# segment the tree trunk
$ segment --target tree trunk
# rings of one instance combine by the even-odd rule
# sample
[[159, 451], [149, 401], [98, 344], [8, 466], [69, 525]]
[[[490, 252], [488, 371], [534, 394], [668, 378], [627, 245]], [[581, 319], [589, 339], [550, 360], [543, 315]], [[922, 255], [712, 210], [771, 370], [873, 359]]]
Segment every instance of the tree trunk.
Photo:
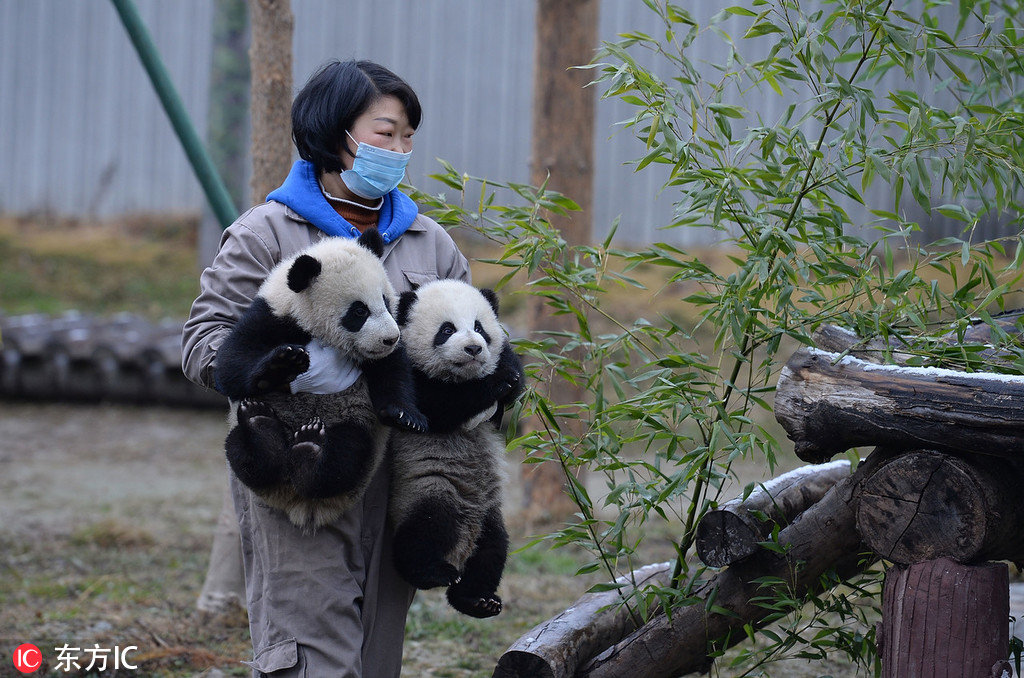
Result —
[[282, 184], [290, 168], [292, 155], [290, 111], [292, 98], [292, 49], [293, 19], [290, 0], [250, 0], [250, 12], [252, 31], [250, 50], [252, 117], [252, 147], [253, 168], [250, 186], [251, 190], [250, 204], [259, 204], [265, 201], [267, 194]]
[[[598, 0], [537, 0], [535, 34], [535, 61], [532, 123], [531, 182], [562, 193], [576, 202], [582, 210], [562, 216], [549, 214], [552, 224], [570, 245], [589, 243], [591, 236], [594, 148], [594, 91], [586, 86], [589, 81], [588, 72], [573, 68], [590, 62], [598, 45]], [[524, 516], [528, 522], [561, 520], [575, 512], [575, 505], [564, 495], [564, 472], [555, 463], [524, 465]], [[543, 331], [569, 331], [573, 329], [571, 315], [554, 316], [541, 299], [537, 299], [533, 308], [532, 329]], [[555, 376], [547, 381], [547, 396], [557, 403], [571, 403], [584, 399], [582, 390]]]
[[1007, 565], [996, 563], [977, 566], [965, 566], [946, 559], [939, 559], [891, 569], [887, 574], [883, 594], [883, 619], [880, 637], [883, 678], [905, 678], [913, 676], [947, 676], [959, 678], [988, 678], [1000, 675], [1007, 668], [1009, 606]]
[[911, 449], [934, 449], [944, 451], [977, 451], [1004, 456], [1020, 456], [1024, 451], [1024, 414], [1019, 405], [1024, 395], [1024, 377], [979, 373], [965, 373], [941, 369], [875, 365], [849, 356], [803, 348], [794, 353], [780, 375], [775, 398], [775, 415], [795, 444], [795, 451], [802, 460], [817, 464], [853, 447], [871, 445]]
[[765, 592], [755, 581], [762, 577], [782, 578], [795, 596], [817, 588], [825, 571], [834, 569], [840, 578], [846, 578], [869, 564], [855, 529], [854, 509], [860, 481], [889, 453], [877, 449], [853, 474], [840, 481], [819, 501], [802, 513], [800, 519], [782, 530], [778, 535], [785, 555], [765, 550], [716, 574], [694, 594], [706, 599], [714, 594], [713, 607], [725, 609], [725, 613], [708, 611], [711, 603], [703, 602], [674, 610], [670, 619], [662, 613], [622, 641], [599, 655], [577, 674], [580, 678], [665, 678], [708, 669], [712, 661], [706, 656], [710, 640], [723, 649], [747, 638], [742, 629], [747, 622], [757, 627], [770, 611], [755, 602]]
[[213, 32], [213, 52], [211, 60], [209, 111], [207, 127], [207, 135], [211, 158], [221, 176], [234, 204], [239, 207], [247, 206], [246, 183], [246, 150], [249, 103], [250, 75], [248, 52], [249, 23], [246, 0], [217, 0], [214, 5]]
[[1018, 461], [978, 455], [961, 458], [934, 452], [921, 451], [901, 455], [882, 466], [865, 480], [857, 512], [857, 528], [866, 545], [883, 558], [904, 565], [939, 558], [947, 558], [963, 563], [991, 560], [1024, 561], [1024, 532], [1019, 528], [1024, 521], [1024, 502], [1020, 502], [1020, 488], [1024, 478]]
[[759, 543], [769, 540], [774, 526], [785, 527], [809, 507], [821, 499], [837, 482], [850, 475], [850, 464], [846, 459], [818, 466], [813, 465], [799, 468], [777, 477], [755, 488], [746, 499], [740, 497], [706, 513], [698, 525], [695, 544], [697, 553], [703, 563], [712, 567], [723, 567], [737, 562], [760, 551]]
[[530, 630], [512, 645], [501, 657], [493, 674], [494, 678], [572, 678], [580, 665], [637, 628], [630, 610], [621, 604], [634, 590], [648, 585], [667, 586], [671, 578], [673, 563], [667, 562], [644, 567], [615, 581], [625, 586], [618, 590], [585, 594], [562, 613]]

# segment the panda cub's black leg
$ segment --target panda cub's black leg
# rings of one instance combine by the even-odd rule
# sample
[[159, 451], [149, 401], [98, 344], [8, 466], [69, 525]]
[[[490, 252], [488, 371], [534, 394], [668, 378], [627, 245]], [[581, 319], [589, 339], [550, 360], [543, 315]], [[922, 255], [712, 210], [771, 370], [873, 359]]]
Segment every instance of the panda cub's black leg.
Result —
[[467, 615], [479, 618], [491, 617], [500, 613], [502, 609], [502, 601], [496, 592], [502, 575], [507, 557], [509, 541], [499, 507], [495, 507], [486, 516], [482, 532], [477, 542], [475, 551], [467, 561], [461, 581], [447, 589], [447, 599], [453, 608]]
[[394, 563], [399, 573], [407, 582], [420, 589], [427, 589], [455, 584], [459, 579], [459, 572], [454, 566], [446, 561], [445, 557], [456, 544], [460, 528], [456, 517], [445, 503], [434, 498], [426, 498], [416, 503], [402, 522], [396, 526], [394, 541]]
[[327, 498], [339, 495], [356, 487], [367, 475], [372, 458], [374, 442], [371, 430], [350, 424], [335, 424], [327, 428], [319, 418], [315, 418], [296, 430], [290, 452], [292, 468], [292, 483], [298, 495], [311, 499]]
[[286, 430], [270, 406], [261, 400], [245, 399], [239, 403], [237, 414], [237, 424], [228, 434], [225, 445], [227, 459], [236, 476], [247, 486], [253, 489], [263, 489], [283, 482], [287, 473], [288, 460], [287, 456], [288, 442]]

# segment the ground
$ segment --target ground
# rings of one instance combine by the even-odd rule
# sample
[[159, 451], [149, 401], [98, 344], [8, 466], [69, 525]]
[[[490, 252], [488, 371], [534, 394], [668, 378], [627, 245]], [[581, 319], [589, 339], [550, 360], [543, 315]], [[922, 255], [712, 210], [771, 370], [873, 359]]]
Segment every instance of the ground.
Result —
[[[0, 653], [0, 678], [15, 674], [9, 654], [21, 643], [36, 643], [53, 665], [57, 647], [139, 647], [130, 657], [141, 669], [119, 675], [189, 677], [213, 670], [229, 675], [249, 675], [239, 662], [251, 655], [244, 613], [209, 620], [197, 617], [193, 608], [203, 581], [225, 473], [222, 451], [225, 417], [219, 412], [98, 405], [32, 404], [0, 401]], [[142, 218], [111, 224], [43, 217], [14, 220], [0, 215], [0, 309], [11, 315], [38, 312], [53, 314], [70, 309], [100, 315], [126, 311], [153, 319], [185, 317], [198, 289], [194, 220]], [[536, 624], [560, 612], [597, 580], [573, 576], [584, 558], [565, 549], [552, 551], [541, 546], [511, 554], [500, 592], [506, 604], [501, 616], [486, 620], [469, 619], [449, 609], [440, 591], [421, 592], [413, 605], [407, 627], [403, 678], [474, 678], [490, 676], [498, 657], [512, 642]], [[856, 675], [846, 666], [786, 662], [770, 670], [773, 677], [808, 678], [825, 675], [846, 678]], [[643, 562], [666, 560], [673, 555], [668, 539], [679, 531], [669, 526], [664, 537], [647, 538]], [[503, 290], [503, 318], [513, 324], [528, 311], [522, 299]], [[509, 515], [514, 548], [524, 545], [538, 530]], [[474, 260], [474, 281], [492, 286], [504, 272]], [[679, 294], [663, 295], [659, 311], [674, 312], [686, 290], [674, 290]], [[708, 250], [701, 260], [729, 265], [722, 252]], [[467, 252], [480, 259], [493, 258], [493, 252]], [[713, 675], [731, 678], [735, 673], [721, 671]], [[508, 488], [515, 504], [516, 483]], [[620, 303], [635, 303], [626, 293]], [[50, 670], [50, 676], [74, 675]], [[515, 464], [510, 478], [520, 477]]]
[[[218, 412], [102, 405], [33, 404], [4, 402], [0, 406], [0, 557], [0, 645], [8, 658], [20, 643], [34, 642], [54, 664], [57, 647], [139, 647], [129, 657], [141, 669], [115, 675], [194, 676], [214, 667], [228, 675], [248, 675], [239, 661], [249, 657], [248, 632], [242, 614], [204, 621], [194, 613], [194, 602], [203, 581], [213, 526], [220, 505], [224, 468], [220, 450], [225, 429], [224, 417]], [[409, 617], [403, 677], [488, 677], [502, 651], [535, 624], [563, 610], [586, 589], [588, 580], [572, 577], [581, 560], [568, 552], [536, 547], [512, 556], [500, 592], [507, 604], [504, 613], [493, 620], [473, 620], [449, 609], [439, 590], [419, 594]], [[853, 675], [848, 668], [801, 664], [772, 669], [776, 676]], [[513, 546], [521, 546], [528, 537], [512, 519]], [[4, 658], [0, 676], [19, 675]], [[81, 655], [79, 664], [84, 668], [90, 655]], [[47, 675], [75, 675], [51, 670]]]

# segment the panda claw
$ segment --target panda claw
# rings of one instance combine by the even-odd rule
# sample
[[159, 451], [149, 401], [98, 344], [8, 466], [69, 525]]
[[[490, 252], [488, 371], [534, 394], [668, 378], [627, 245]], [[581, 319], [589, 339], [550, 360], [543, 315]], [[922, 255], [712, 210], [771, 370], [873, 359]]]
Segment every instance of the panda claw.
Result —
[[427, 429], [426, 421], [421, 414], [392, 407], [386, 407], [379, 411], [378, 416], [382, 423], [416, 433], [424, 433]]

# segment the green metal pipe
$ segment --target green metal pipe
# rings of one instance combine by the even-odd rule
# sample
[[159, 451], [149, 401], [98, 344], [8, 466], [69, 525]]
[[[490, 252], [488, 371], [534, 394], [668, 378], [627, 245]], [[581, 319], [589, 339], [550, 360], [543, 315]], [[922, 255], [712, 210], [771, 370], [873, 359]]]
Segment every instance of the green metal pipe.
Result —
[[200, 183], [208, 201], [221, 226], [225, 228], [233, 222], [238, 213], [222, 180], [196, 132], [145, 25], [142, 21], [132, 0], [111, 0], [143, 64]]

